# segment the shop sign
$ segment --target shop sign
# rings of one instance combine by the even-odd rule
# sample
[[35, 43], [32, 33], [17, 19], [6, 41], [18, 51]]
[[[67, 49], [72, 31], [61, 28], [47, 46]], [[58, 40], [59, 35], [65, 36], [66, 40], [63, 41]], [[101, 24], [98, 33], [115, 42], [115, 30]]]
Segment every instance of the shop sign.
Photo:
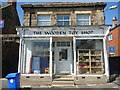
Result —
[[26, 30], [22, 33], [23, 37], [24, 35], [27, 36], [77, 36], [90, 35], [104, 35], [104, 31], [102, 30], [42, 30], [36, 31]]

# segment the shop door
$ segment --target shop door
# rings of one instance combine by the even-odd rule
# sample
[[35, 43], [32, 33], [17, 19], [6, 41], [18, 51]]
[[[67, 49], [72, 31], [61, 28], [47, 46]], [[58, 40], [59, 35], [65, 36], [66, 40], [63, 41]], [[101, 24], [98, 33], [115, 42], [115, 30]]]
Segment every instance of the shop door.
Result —
[[55, 53], [55, 57], [56, 69], [56, 73], [66, 73], [71, 74], [71, 69], [72, 63], [71, 62], [72, 56], [71, 52], [72, 54], [71, 49], [72, 48], [56, 48]]

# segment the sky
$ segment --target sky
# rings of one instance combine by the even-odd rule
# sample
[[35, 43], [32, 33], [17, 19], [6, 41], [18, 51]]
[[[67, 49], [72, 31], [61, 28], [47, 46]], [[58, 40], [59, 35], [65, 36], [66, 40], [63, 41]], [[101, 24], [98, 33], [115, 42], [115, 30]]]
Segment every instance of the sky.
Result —
[[[40, 3], [51, 2], [51, 0], [30, 0], [28, 1], [30, 2], [25, 2], [22, 0], [19, 1], [19, 0], [17, 0], [18, 2], [17, 3], [17, 9], [21, 24], [22, 26], [23, 18], [23, 11], [21, 7], [21, 5], [25, 4], [26, 3]], [[104, 12], [105, 18], [105, 24], [107, 25], [111, 25], [112, 23], [112, 19], [115, 15], [116, 16], [118, 20], [118, 8], [115, 9], [111, 10], [107, 10]], [[105, 3], [107, 3], [107, 6], [104, 8], [107, 9], [112, 6], [117, 5], [118, 7], [118, 1], [120, 0], [104, 0]], [[83, 0], [59, 0], [61, 1], [57, 0], [52, 0], [52, 2], [83, 2]], [[99, 1], [103, 1], [101, 0], [84, 0], [84, 2], [90, 2], [91, 1], [93, 2], [96, 1], [94, 2]], [[7, 0], [2, 0], [3, 2], [1, 3], [4, 3], [4, 1], [7, 2]], [[27, 1], [29, 0], [27, 0], [25, 0]]]

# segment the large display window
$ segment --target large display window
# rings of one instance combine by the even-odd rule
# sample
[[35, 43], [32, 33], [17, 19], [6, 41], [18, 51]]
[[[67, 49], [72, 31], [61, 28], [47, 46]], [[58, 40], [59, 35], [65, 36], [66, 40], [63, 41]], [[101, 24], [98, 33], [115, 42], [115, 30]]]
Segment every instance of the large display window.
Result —
[[104, 72], [104, 63], [103, 54], [104, 56], [103, 51], [103, 40], [101, 39], [85, 39], [87, 40], [83, 39], [85, 40], [79, 39], [81, 40], [76, 40], [77, 57], [77, 63], [78, 61], [77, 66], [77, 74], [103, 74]]
[[23, 73], [36, 74], [49, 74], [49, 67], [50, 53], [50, 40], [26, 40], [25, 43], [25, 51], [26, 55], [24, 57], [25, 59], [23, 60], [25, 60]]

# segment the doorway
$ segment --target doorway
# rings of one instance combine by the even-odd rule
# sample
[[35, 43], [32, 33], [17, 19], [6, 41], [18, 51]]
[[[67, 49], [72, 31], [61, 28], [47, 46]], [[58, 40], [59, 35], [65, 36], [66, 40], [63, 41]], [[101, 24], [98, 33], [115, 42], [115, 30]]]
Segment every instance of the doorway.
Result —
[[55, 74], [71, 74], [72, 72], [72, 51], [71, 42], [67, 42], [63, 41], [65, 42], [56, 42], [56, 46], [54, 50], [54, 58], [55, 62], [54, 65], [55, 69], [54, 70]]

